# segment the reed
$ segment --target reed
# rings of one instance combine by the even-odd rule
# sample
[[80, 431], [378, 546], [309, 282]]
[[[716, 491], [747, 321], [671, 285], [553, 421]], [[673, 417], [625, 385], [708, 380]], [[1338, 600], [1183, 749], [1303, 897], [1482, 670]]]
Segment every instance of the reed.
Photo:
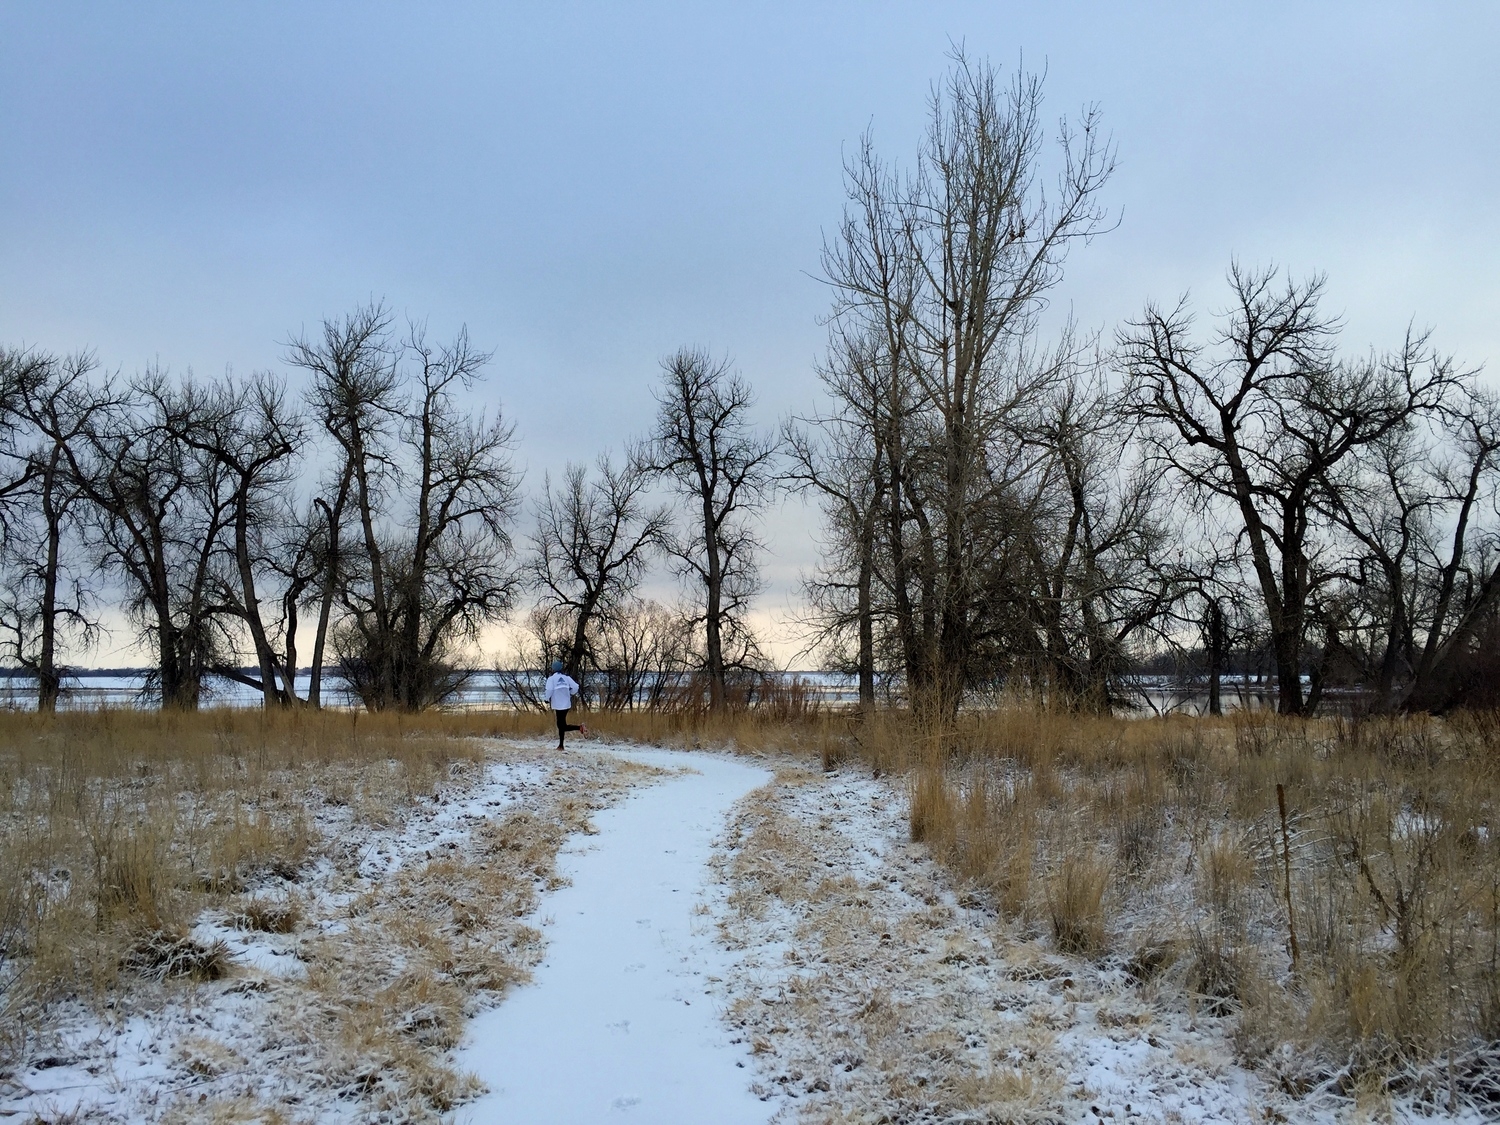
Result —
[[924, 841], [961, 886], [989, 896], [1000, 913], [1051, 937], [1059, 951], [1130, 964], [1144, 956], [1157, 991], [1167, 986], [1216, 1014], [1236, 1016], [1244, 1057], [1297, 1072], [1286, 1081], [1309, 1089], [1411, 1089], [1441, 1072], [1480, 1074], [1472, 1060], [1496, 1053], [1500, 899], [1500, 784], [1500, 724], [1493, 715], [1301, 721], [1256, 714], [1217, 719], [1093, 717], [1018, 707], [962, 714], [941, 729], [891, 712], [849, 734], [849, 749], [876, 770], [906, 773], [912, 839]]
[[203, 911], [220, 909], [249, 928], [284, 933], [296, 928], [302, 912], [296, 899], [246, 898], [247, 888], [292, 880], [325, 844], [313, 826], [313, 811], [324, 803], [349, 805], [357, 822], [392, 823], [417, 798], [453, 781], [456, 770], [471, 773], [484, 752], [472, 735], [510, 734], [532, 725], [529, 715], [409, 715], [221, 710], [186, 713], [107, 710], [44, 716], [0, 712], [0, 1062], [22, 1048], [26, 1036], [45, 1026], [54, 1002], [72, 996], [92, 1003], [131, 989], [135, 980], [212, 979], [224, 971], [224, 950], [193, 943], [188, 931]]

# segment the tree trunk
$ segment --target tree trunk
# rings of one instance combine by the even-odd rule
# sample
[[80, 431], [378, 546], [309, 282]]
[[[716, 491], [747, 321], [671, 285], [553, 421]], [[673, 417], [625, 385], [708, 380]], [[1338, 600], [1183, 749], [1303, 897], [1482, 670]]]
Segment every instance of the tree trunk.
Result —
[[268, 639], [260, 613], [248, 543], [248, 527], [249, 481], [242, 476], [235, 505], [235, 552], [237, 568], [241, 584], [242, 607], [256, 653], [261, 679], [264, 709], [271, 710], [287, 699], [291, 692], [291, 682], [287, 682], [287, 693], [279, 695], [276, 687], [277, 661]]
[[159, 637], [159, 673], [161, 681], [161, 706], [163, 710], [197, 711], [199, 704], [199, 685], [195, 676], [184, 666], [183, 635], [170, 620], [169, 611], [164, 607], [158, 607]]
[[872, 587], [874, 566], [873, 553], [873, 511], [864, 518], [857, 584], [857, 607], [858, 651], [857, 660], [859, 703], [861, 711], [867, 716], [873, 712], [875, 705], [874, 636], [872, 604]]
[[340, 533], [343, 511], [352, 482], [353, 466], [351, 461], [346, 461], [332, 508], [320, 497], [314, 502], [326, 517], [328, 529], [327, 555], [324, 568], [324, 579], [312, 653], [308, 702], [314, 708], [321, 709], [321, 686], [326, 642], [333, 604], [341, 575]]
[[55, 712], [60, 691], [60, 680], [55, 663], [58, 573], [60, 562], [61, 519], [55, 505], [56, 476], [59, 466], [58, 452], [55, 448], [41, 485], [42, 503], [47, 536], [40, 607], [40, 648], [37, 667], [38, 689], [38, 712], [50, 714]]
[[374, 525], [375, 518], [362, 442], [357, 438], [350, 452], [354, 470], [361, 525], [370, 571], [372, 606], [376, 629], [376, 650], [372, 655], [377, 666], [376, 707], [388, 706], [394, 697], [393, 647], [390, 634], [393, 624], [386, 595], [382, 556]]
[[296, 695], [295, 680], [297, 669], [297, 654], [296, 635], [298, 627], [298, 616], [297, 597], [293, 596], [285, 602], [285, 616], [286, 626], [284, 659], [282, 665], [282, 680], [285, 687], [287, 705], [296, 705], [302, 702]]
[[1208, 647], [1209, 665], [1208, 688], [1208, 713], [1213, 716], [1222, 716], [1221, 683], [1225, 645], [1225, 627], [1223, 611], [1217, 599], [1208, 600]]
[[1392, 710], [1395, 701], [1394, 688], [1396, 671], [1407, 630], [1404, 598], [1399, 566], [1386, 574], [1391, 589], [1392, 605], [1385, 647], [1377, 677], [1373, 710], [1384, 715]]
[[716, 712], [722, 710], [725, 704], [725, 673], [722, 648], [722, 564], [719, 553], [717, 530], [712, 503], [705, 486], [703, 505], [707, 569], [705, 622], [706, 658], [710, 692], [710, 709]]

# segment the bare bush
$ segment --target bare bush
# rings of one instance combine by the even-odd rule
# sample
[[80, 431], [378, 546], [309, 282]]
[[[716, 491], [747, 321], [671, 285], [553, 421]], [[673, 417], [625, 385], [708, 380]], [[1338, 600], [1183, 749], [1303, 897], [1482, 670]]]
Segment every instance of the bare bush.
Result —
[[[1444, 1082], [1446, 1072], [1482, 1055], [1497, 1029], [1494, 966], [1500, 945], [1500, 849], [1493, 838], [1496, 737], [1489, 717], [1311, 722], [1241, 714], [1229, 720], [1092, 720], [1020, 709], [962, 715], [943, 733], [887, 716], [861, 725], [850, 748], [880, 769], [907, 770], [911, 834], [949, 868], [963, 893], [985, 895], [1004, 916], [1046, 932], [1059, 952], [1117, 961], [1158, 1003], [1191, 1002], [1207, 1014], [1236, 1021], [1238, 1042], [1248, 1063], [1278, 1067], [1289, 1088], [1348, 1094], [1356, 1088], [1396, 1092]], [[1278, 785], [1286, 792], [1285, 829], [1277, 803]]]
[[189, 977], [196, 980], [216, 980], [225, 975], [230, 967], [229, 947], [221, 941], [202, 943], [183, 931], [154, 929], [143, 934], [132, 943], [122, 958], [121, 967], [149, 980], [158, 981], [181, 977]]

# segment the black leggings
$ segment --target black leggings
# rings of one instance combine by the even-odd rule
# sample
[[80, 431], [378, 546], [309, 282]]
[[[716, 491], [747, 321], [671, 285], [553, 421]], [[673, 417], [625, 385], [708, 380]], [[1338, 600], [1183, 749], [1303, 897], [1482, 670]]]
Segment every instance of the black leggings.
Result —
[[555, 710], [559, 741], [559, 746], [563, 745], [565, 732], [579, 731], [580, 726], [566, 723], [566, 718], [570, 708]]

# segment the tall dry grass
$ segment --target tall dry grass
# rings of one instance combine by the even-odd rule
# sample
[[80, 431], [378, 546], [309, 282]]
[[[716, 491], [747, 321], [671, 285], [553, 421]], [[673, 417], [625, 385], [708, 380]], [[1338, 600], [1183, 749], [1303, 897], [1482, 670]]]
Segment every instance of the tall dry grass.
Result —
[[135, 966], [151, 970], [152, 949], [183, 951], [179, 941], [203, 910], [227, 904], [268, 875], [295, 879], [317, 843], [309, 802], [348, 805], [357, 820], [388, 825], [416, 799], [478, 762], [483, 750], [466, 736], [520, 733], [541, 725], [531, 716], [497, 714], [420, 716], [298, 712], [276, 713], [224, 709], [191, 714], [109, 710], [43, 716], [0, 712], [0, 1015], [0, 1062], [22, 1050], [54, 1001], [70, 995], [97, 999]]
[[[912, 839], [925, 841], [960, 881], [989, 896], [998, 910], [1024, 927], [1050, 932], [1059, 950], [1117, 961], [1150, 988], [1180, 991], [1209, 1013], [1238, 1015], [1238, 1042], [1247, 1060], [1276, 1067], [1284, 1084], [1297, 1089], [1405, 1091], [1433, 1104], [1500, 1103], [1500, 829], [1500, 722], [1492, 715], [1431, 718], [1298, 721], [1247, 715], [1218, 720], [1090, 718], [1019, 709], [965, 715], [942, 727], [923, 727], [900, 715], [877, 716], [850, 743], [874, 768], [907, 775]], [[1277, 785], [1288, 807], [1282, 820]]]
[[[789, 750], [819, 757], [825, 769], [848, 757], [907, 780], [912, 838], [926, 842], [962, 883], [989, 896], [999, 912], [1021, 926], [1049, 933], [1060, 951], [1118, 962], [1144, 988], [1237, 1020], [1237, 1038], [1246, 1061], [1273, 1066], [1288, 1088], [1344, 1093], [1405, 1091], [1436, 1105], [1466, 1100], [1500, 1107], [1500, 847], [1494, 837], [1500, 792], [1500, 722], [1493, 716], [1303, 721], [1248, 714], [1222, 719], [1132, 719], [1070, 715], [1015, 706], [928, 725], [893, 710], [867, 717], [835, 712], [650, 713], [598, 716], [598, 726], [616, 735], [657, 743]], [[1288, 804], [1284, 823], [1277, 800], [1278, 784]]]
[[[1290, 721], [1262, 715], [1212, 720], [1091, 718], [1008, 707], [926, 726], [901, 713], [827, 713], [791, 698], [721, 716], [689, 711], [585, 715], [602, 735], [685, 747], [730, 744], [746, 752], [790, 751], [830, 767], [847, 758], [907, 781], [912, 838], [926, 842], [959, 882], [1021, 928], [1051, 935], [1059, 950], [1116, 963], [1150, 995], [1235, 1019], [1244, 1058], [1268, 1066], [1292, 1090], [1407, 1091], [1433, 1104], [1500, 1100], [1500, 846], [1496, 843], [1500, 726], [1495, 718]], [[318, 845], [307, 812], [309, 791], [381, 825], [481, 753], [464, 735], [550, 735], [550, 715], [507, 712], [428, 716], [228, 712], [176, 715], [118, 711], [55, 716], [0, 715], [0, 986], [8, 1051], [24, 1042], [30, 1017], [51, 998], [112, 988], [142, 934], [175, 933], [206, 907], [235, 898], [247, 919], [256, 909], [242, 894], [264, 873], [294, 871]]]
[[[592, 734], [654, 745], [684, 748], [727, 747], [745, 753], [775, 752], [817, 756], [827, 768], [855, 750], [860, 721], [854, 712], [822, 708], [806, 689], [795, 683], [787, 685], [770, 683], [753, 705], [732, 706], [718, 713], [696, 706], [657, 710], [575, 712], [569, 719], [586, 723]], [[536, 719], [539, 731], [553, 730], [551, 715]], [[530, 723], [534, 718], [529, 714], [518, 717], [517, 723]]]

